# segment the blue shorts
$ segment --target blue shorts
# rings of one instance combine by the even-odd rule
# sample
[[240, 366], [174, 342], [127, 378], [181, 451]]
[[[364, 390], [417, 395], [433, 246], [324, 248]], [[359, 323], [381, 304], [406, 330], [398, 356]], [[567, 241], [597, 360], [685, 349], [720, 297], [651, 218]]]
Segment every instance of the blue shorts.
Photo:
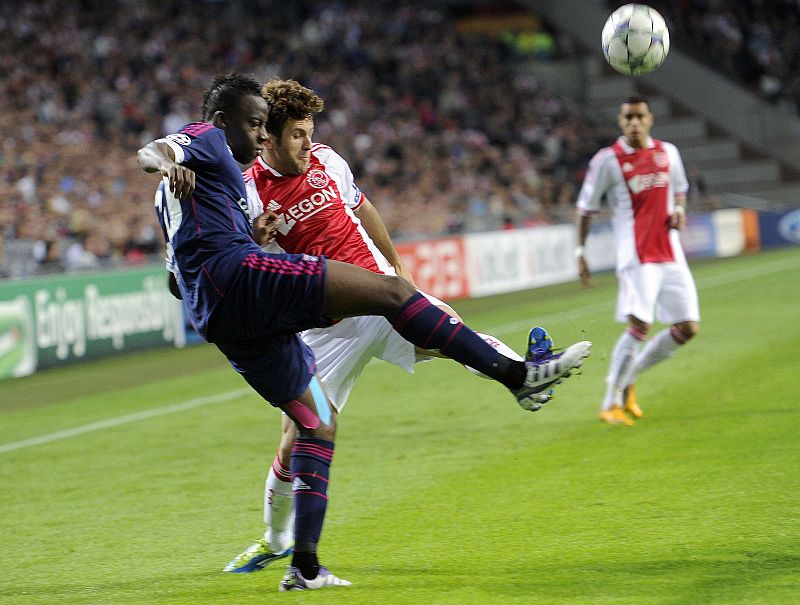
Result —
[[233, 366], [259, 394], [275, 406], [294, 399], [303, 393], [316, 369], [312, 351], [300, 340], [297, 333], [312, 327], [327, 327], [333, 323], [322, 312], [326, 269], [325, 258], [299, 254], [271, 254], [259, 250], [249, 252], [238, 268], [237, 274], [211, 317], [206, 338], [217, 345]]

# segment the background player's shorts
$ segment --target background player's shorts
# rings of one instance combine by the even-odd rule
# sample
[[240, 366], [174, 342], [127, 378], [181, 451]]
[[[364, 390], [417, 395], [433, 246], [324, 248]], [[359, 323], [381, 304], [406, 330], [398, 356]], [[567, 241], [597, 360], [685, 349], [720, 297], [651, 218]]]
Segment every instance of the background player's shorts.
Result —
[[[317, 363], [317, 374], [329, 399], [337, 411], [341, 411], [348, 399], [356, 380], [368, 363], [373, 357], [396, 365], [411, 373], [415, 362], [430, 360], [434, 357], [416, 355], [415, 346], [400, 336], [386, 319], [380, 316], [347, 317], [329, 328], [313, 329], [302, 332], [302, 340], [312, 348]], [[444, 305], [442, 301], [423, 293], [435, 305]]]
[[652, 324], [655, 318], [665, 324], [672, 324], [684, 321], [700, 321], [699, 306], [696, 287], [689, 268], [685, 263], [648, 263], [622, 270], [618, 273], [619, 285], [616, 320], [624, 323], [628, 321], [628, 316], [632, 315], [645, 323]]

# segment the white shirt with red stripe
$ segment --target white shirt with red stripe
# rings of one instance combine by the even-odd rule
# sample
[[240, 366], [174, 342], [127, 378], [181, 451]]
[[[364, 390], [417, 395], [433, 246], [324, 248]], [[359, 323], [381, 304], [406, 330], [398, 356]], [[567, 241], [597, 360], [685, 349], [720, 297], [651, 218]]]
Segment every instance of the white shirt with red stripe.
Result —
[[597, 152], [591, 161], [577, 201], [577, 210], [583, 214], [597, 213], [604, 195], [612, 211], [612, 223], [616, 242], [618, 271], [645, 263], [686, 262], [677, 231], [669, 228], [669, 219], [675, 207], [675, 195], [688, 191], [688, 183], [679, 151], [673, 144], [649, 138], [646, 149], [634, 149], [622, 136], [614, 144]]
[[290, 253], [304, 253], [312, 255], [324, 255], [328, 258], [357, 265], [375, 272], [394, 275], [395, 271], [366, 232], [355, 212], [365, 198], [354, 182], [352, 171], [346, 161], [331, 148], [315, 142], [311, 150], [311, 165], [303, 175], [282, 175], [260, 158], [244, 174], [248, 195], [249, 216], [252, 220], [267, 210], [277, 213], [281, 218], [275, 242], [283, 250]]

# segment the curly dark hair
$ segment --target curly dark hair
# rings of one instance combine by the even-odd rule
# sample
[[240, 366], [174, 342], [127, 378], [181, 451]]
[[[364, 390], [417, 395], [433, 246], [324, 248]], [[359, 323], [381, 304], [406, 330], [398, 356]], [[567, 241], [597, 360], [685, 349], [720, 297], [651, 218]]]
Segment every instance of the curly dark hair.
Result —
[[232, 72], [216, 76], [202, 97], [201, 106], [201, 119], [209, 122], [217, 111], [228, 112], [239, 104], [242, 97], [249, 95], [259, 96], [261, 92], [261, 84], [251, 76], [240, 72]]
[[272, 77], [261, 89], [261, 94], [267, 101], [270, 107], [270, 111], [267, 123], [267, 131], [279, 138], [288, 120], [300, 120], [311, 117], [321, 112], [324, 108], [324, 101], [312, 90], [303, 86], [293, 79], [286, 80]]

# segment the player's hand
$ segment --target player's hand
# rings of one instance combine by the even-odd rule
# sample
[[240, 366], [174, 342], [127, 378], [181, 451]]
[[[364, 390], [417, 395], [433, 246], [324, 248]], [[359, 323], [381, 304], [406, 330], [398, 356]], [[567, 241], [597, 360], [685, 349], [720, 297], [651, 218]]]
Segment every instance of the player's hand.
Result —
[[274, 240], [277, 233], [280, 220], [280, 216], [274, 212], [268, 210], [253, 220], [253, 239], [261, 246], [265, 246]]
[[164, 176], [168, 178], [170, 191], [173, 192], [178, 199], [185, 199], [191, 196], [195, 188], [195, 173], [190, 169], [170, 161], [164, 163], [160, 172]]
[[677, 206], [673, 212], [670, 217], [670, 221], [669, 225], [671, 229], [681, 230], [685, 226], [686, 222], [686, 212], [682, 206]]
[[394, 267], [398, 276], [403, 278], [407, 281], [412, 285], [416, 287], [416, 285], [412, 275], [404, 263], [400, 263]]
[[588, 265], [584, 256], [580, 256], [577, 258], [579, 274], [583, 287], [587, 288], [591, 288], [591, 273], [589, 269]]

